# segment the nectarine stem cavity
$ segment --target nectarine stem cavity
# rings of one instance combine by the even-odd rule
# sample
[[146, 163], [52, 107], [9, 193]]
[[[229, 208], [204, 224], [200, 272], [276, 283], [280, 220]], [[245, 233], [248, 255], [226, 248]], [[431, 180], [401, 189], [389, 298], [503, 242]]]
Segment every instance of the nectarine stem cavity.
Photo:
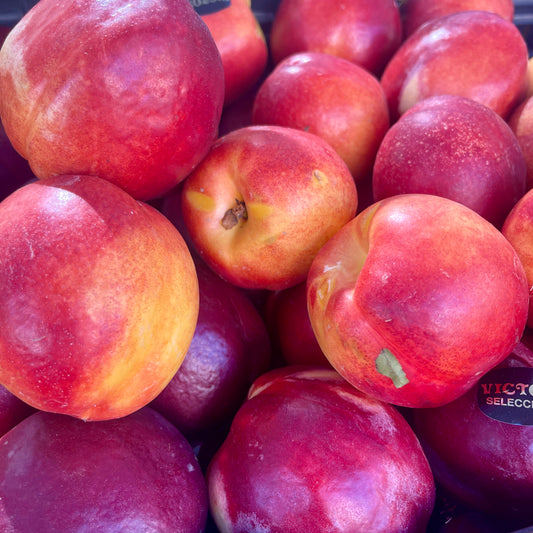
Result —
[[235, 199], [236, 204], [235, 207], [228, 209], [221, 220], [221, 223], [224, 228], [228, 230], [232, 228], [242, 219], [246, 220], [248, 217], [248, 215], [244, 201], [240, 201], [239, 199]]

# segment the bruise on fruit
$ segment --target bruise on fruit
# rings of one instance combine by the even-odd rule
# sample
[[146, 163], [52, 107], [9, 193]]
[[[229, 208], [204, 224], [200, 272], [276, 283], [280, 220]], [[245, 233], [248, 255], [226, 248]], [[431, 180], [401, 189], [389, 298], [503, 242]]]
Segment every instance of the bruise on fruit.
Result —
[[240, 201], [239, 199], [235, 199], [236, 204], [235, 207], [228, 209], [221, 220], [221, 223], [224, 228], [228, 230], [232, 228], [242, 219], [246, 220], [248, 217], [248, 215], [244, 201]]
[[405, 373], [402, 368], [401, 364], [390, 350], [384, 348], [377, 357], [375, 363], [377, 372], [391, 379], [396, 388], [400, 388], [409, 383]]

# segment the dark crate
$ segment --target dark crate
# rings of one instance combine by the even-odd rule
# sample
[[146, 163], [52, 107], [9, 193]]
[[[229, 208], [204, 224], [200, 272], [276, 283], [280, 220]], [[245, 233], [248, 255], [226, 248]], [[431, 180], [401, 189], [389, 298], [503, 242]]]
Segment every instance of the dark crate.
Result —
[[515, 0], [514, 3], [515, 8], [514, 21], [524, 37], [528, 45], [529, 55], [533, 55], [533, 1], [529, 0]]
[[[533, 50], [533, 0], [514, 0], [515, 14], [514, 20], [528, 42], [530, 50]], [[0, 0], [0, 26], [12, 26], [39, 0]], [[281, 0], [251, 0], [252, 8], [258, 20], [264, 29], [268, 31], [271, 25], [276, 10]]]
[[37, 3], [37, 0], [0, 0], [0, 26], [13, 26], [31, 7]]

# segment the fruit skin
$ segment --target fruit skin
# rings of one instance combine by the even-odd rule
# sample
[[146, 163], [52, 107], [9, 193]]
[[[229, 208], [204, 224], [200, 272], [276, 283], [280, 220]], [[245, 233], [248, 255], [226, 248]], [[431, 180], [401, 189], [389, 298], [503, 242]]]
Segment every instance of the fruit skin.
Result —
[[[508, 124], [515, 135], [517, 139], [525, 159], [527, 171], [526, 186], [527, 191], [533, 189], [533, 98], [530, 96], [523, 101], [512, 113], [508, 120]], [[533, 72], [533, 68], [529, 69]], [[533, 89], [533, 82], [531, 86]]]
[[528, 87], [526, 95], [526, 99], [532, 96], [533, 94], [533, 57], [529, 57], [528, 62]]
[[348, 384], [333, 369], [306, 367], [285, 367], [262, 375], [252, 386], [248, 399], [235, 416], [228, 436], [210, 463], [206, 473], [211, 511], [219, 530], [230, 533], [251, 533], [265, 531], [273, 533], [359, 531], [424, 533], [435, 499], [433, 477], [419, 443], [404, 418], [390, 405], [371, 399]]
[[7, 133], [16, 150], [28, 160], [35, 175], [42, 179], [61, 174], [87, 174], [109, 180], [123, 188], [137, 199], [148, 200], [166, 193], [189, 173], [205, 155], [216, 136], [224, 99], [224, 74], [220, 55], [208, 28], [187, 0], [147, 0], [142, 2], [82, 0], [58, 3], [54, 0], [42, 0], [25, 15], [8, 36], [0, 52], [0, 115]]
[[167, 386], [149, 405], [154, 408], [174, 424], [189, 440], [202, 438], [216, 427], [229, 422], [242, 403], [252, 382], [261, 374], [269, 369], [271, 352], [269, 336], [264, 321], [249, 298], [241, 291], [220, 278], [201, 262], [196, 262], [196, 268], [198, 277], [200, 294], [198, 319], [194, 335], [182, 365]]
[[277, 7], [270, 31], [269, 43], [272, 60], [275, 65], [293, 53], [306, 52], [320, 52], [334, 55], [355, 63], [376, 75], [380, 75], [390, 58], [400, 45], [402, 38], [402, 27], [399, 9], [395, 0], [376, 0], [372, 2], [365, 0], [354, 0], [342, 3], [333, 3], [328, 0], [282, 0]]
[[374, 199], [378, 200], [398, 194], [413, 193], [435, 194], [457, 201], [469, 207], [499, 228], [511, 209], [526, 191], [526, 163], [519, 142], [508, 124], [493, 110], [469, 98], [455, 95], [441, 95], [427, 98], [410, 108], [387, 132], [377, 152], [372, 179]]
[[105, 180], [88, 176], [62, 176], [26, 185], [14, 192], [0, 204], [0, 383], [17, 396], [36, 408], [92, 420], [124, 416], [147, 404], [165, 387], [179, 367], [192, 339], [198, 314], [198, 283], [193, 260], [179, 232], [162, 214], [147, 204], [135, 200], [120, 188]]
[[251, 8], [250, 0], [232, 0], [230, 6], [210, 14], [202, 15], [202, 19], [208, 27], [214, 39], [220, 53], [224, 70], [225, 88], [224, 105], [227, 106], [235, 102], [256, 84], [261, 78], [267, 67], [269, 56], [266, 40], [262, 29]]
[[328, 54], [315, 52], [304, 52], [291, 55], [278, 63], [261, 84], [255, 97], [252, 113], [252, 124], [270, 124], [301, 129], [320, 136], [330, 144], [344, 160], [357, 183], [370, 174], [377, 150], [390, 125], [387, 101], [383, 90], [377, 78], [361, 67], [345, 59]]
[[[529, 287], [533, 286], [533, 248], [532, 244], [533, 230], [533, 190], [529, 190], [515, 205], [507, 217], [502, 228], [502, 232], [505, 237], [513, 247], [521, 261], [526, 275]], [[529, 313], [527, 323], [529, 327], [533, 327], [533, 296], [530, 290], [529, 297]]]
[[204, 530], [207, 518], [207, 493], [205, 480], [190, 445], [177, 429], [156, 412], [146, 407], [128, 416], [114, 420], [98, 422], [85, 422], [65, 415], [37, 412], [26, 419], [0, 440], [0, 494], [3, 504], [0, 509], [0, 527], [3, 532], [32, 533], [38, 531], [43, 533], [85, 531], [100, 533], [115, 531], [142, 531], [148, 533], [158, 533], [164, 531], [179, 531], [185, 533], [197, 533]]
[[523, 267], [516, 252], [502, 234], [491, 224], [469, 208], [451, 200], [431, 195], [409, 194], [392, 197], [373, 204], [337, 232], [318, 253], [309, 271], [307, 285], [310, 320], [320, 345], [333, 367], [354, 386], [374, 397], [403, 407], [435, 407], [451, 401], [465, 392], [486, 372], [507, 357], [522, 335], [528, 315], [528, 285]]
[[310, 322], [307, 306], [307, 298], [306, 281], [280, 291], [269, 291], [265, 305], [265, 320], [278, 358], [281, 365], [300, 365], [304, 364], [331, 367], [329, 362], [320, 348]]
[[402, 43], [387, 65], [380, 80], [388, 100], [391, 121], [396, 121], [405, 111], [424, 98], [441, 94], [453, 94], [469, 97], [487, 106], [506, 119], [525, 97], [528, 84], [527, 64], [528, 60], [528, 48], [523, 36], [513, 23], [494, 13], [483, 11], [467, 11], [453, 13], [426, 23]]
[[[531, 460], [533, 441], [533, 427], [506, 423], [487, 417], [478, 406], [476, 384], [463, 395], [449, 404], [433, 409], [414, 409], [411, 415], [411, 423], [425, 451], [438, 484], [464, 505], [497, 516], [504, 517], [519, 528], [533, 524], [533, 512], [530, 505], [533, 494], [533, 464]], [[498, 367], [533, 367], [533, 352], [520, 342]]]
[[497, 14], [509, 21], [513, 23], [514, 15], [514, 2], [511, 0], [409, 0], [401, 4], [401, 11], [404, 33], [404, 37], [408, 37], [419, 27], [426, 22], [460, 11], [489, 11]]
[[[354, 216], [357, 209], [357, 189], [349, 170], [338, 154], [321, 138], [305, 131], [277, 126], [249, 126], [232, 131], [217, 140], [206, 157], [184, 182], [182, 192], [182, 217], [189, 235], [198, 253], [213, 270], [228, 282], [245, 289], [280, 290], [304, 281], [311, 262], [318, 250], [342, 225]], [[236, 214], [227, 224], [228, 212], [236, 213], [240, 209], [243, 215], [240, 219]]]

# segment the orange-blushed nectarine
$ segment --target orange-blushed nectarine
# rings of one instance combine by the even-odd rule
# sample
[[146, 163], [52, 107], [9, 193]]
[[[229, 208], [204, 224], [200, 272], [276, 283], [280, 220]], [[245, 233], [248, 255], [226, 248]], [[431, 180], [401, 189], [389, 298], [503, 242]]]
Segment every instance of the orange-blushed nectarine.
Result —
[[192, 257], [178, 230], [156, 209], [135, 199], [109, 181], [89, 176], [61, 176], [28, 184], [11, 194], [0, 205], [0, 381], [9, 391], [36, 408], [90, 420], [117, 418], [137, 410], [153, 399], [170, 380], [181, 364], [193, 336], [198, 314], [198, 281]]

